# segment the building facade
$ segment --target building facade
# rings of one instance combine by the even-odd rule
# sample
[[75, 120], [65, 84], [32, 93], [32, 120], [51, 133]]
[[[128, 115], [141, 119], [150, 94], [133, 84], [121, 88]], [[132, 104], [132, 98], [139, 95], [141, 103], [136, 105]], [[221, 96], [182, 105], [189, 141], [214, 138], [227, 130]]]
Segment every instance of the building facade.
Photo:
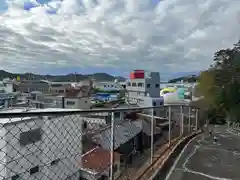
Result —
[[49, 84], [50, 83], [44, 80], [23, 80], [21, 81], [16, 83], [16, 91], [18, 91], [22, 93], [26, 93], [34, 91], [47, 92], [49, 92], [49, 88], [50, 88]]
[[70, 88], [71, 87], [71, 83], [69, 82], [49, 82], [49, 92], [52, 93], [65, 93], [67, 88]]
[[[126, 82], [126, 96], [128, 101], [133, 104], [137, 104], [141, 107], [150, 106], [158, 106], [163, 105], [163, 99], [160, 95], [160, 74], [157, 72], [148, 72], [141, 70], [136, 70], [131, 73], [131, 77]], [[160, 115], [160, 111], [155, 110], [154, 113], [156, 116]]]
[[[74, 115], [72, 118], [70, 114], [69, 116], [53, 117], [31, 117], [19, 118], [5, 119], [1, 118], [0, 121], [1, 125], [0, 134], [1, 138], [0, 139], [1, 149], [0, 158], [2, 162], [0, 165], [2, 170], [0, 172], [0, 177], [7, 180], [20, 179], [27, 179], [31, 180], [42, 179], [63, 180], [67, 179], [74, 180], [79, 180], [79, 170], [81, 165], [82, 143], [81, 145], [82, 131], [82, 121]], [[12, 109], [11, 111], [26, 111], [23, 109]], [[33, 112], [39, 111], [39, 109], [28, 109]], [[44, 111], [54, 111], [54, 109], [44, 109]]]
[[103, 91], [118, 91], [122, 89], [121, 85], [115, 82], [110, 81], [108, 82], [94, 82], [93, 87], [96, 89]]

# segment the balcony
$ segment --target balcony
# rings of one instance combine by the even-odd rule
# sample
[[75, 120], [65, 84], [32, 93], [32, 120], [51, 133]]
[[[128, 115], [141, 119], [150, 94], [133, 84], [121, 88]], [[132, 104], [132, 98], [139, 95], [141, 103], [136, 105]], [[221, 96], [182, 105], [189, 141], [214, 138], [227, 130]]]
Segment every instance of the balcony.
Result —
[[[45, 180], [77, 180], [81, 179], [88, 180], [101, 180], [105, 179], [116, 180], [128, 179], [129, 178], [137, 180], [149, 178], [158, 170], [153, 168], [149, 171], [150, 167], [156, 166], [156, 164], [166, 152], [182, 138], [196, 131], [200, 125], [198, 109], [187, 106], [160, 106], [162, 107], [130, 108], [98, 109], [84, 110], [48, 108], [46, 109], [8, 109], [0, 113], [0, 122], [1, 126], [0, 137], [0, 179], [13, 180], [23, 179], [26, 180], [34, 179]], [[162, 117], [157, 117], [152, 114], [144, 114], [144, 110], [153, 108], [156, 111], [161, 111]]]

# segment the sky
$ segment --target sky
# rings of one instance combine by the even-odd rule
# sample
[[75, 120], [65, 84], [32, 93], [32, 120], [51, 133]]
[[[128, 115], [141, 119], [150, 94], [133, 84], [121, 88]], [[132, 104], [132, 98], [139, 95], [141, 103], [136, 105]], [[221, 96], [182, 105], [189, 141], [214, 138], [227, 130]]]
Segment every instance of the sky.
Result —
[[[151, 71], [156, 71], [167, 76], [170, 74], [196, 72], [206, 69], [212, 62], [212, 58], [216, 50], [230, 47], [240, 39], [240, 0], [234, 0], [121, 0], [38, 0], [41, 6], [33, 8], [29, 11], [24, 10], [24, 2], [28, 0], [0, 0], [0, 68], [12, 72], [31, 72], [45, 74], [63, 74], [73, 72], [83, 73], [104, 72], [125, 76], [133, 69], [143, 69]], [[49, 8], [54, 9], [55, 14], [51, 14], [47, 13]]]

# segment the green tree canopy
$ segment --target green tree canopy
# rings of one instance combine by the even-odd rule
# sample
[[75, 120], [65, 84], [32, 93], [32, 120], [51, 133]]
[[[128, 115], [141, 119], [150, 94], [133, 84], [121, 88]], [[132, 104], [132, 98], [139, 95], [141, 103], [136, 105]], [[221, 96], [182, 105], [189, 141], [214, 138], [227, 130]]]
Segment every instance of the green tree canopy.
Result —
[[[202, 72], [199, 79], [199, 90], [204, 97], [204, 103], [208, 110], [224, 117], [228, 116], [233, 121], [240, 121], [240, 41], [231, 49], [223, 49], [216, 52], [214, 56], [213, 63], [210, 68], [206, 71]], [[210, 115], [213, 116], [213, 114]]]

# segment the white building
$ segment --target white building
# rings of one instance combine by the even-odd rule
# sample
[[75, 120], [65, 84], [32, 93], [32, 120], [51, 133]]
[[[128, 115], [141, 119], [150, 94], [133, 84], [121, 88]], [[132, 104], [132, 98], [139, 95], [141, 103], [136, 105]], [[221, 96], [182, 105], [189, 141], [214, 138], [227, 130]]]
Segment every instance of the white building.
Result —
[[0, 92], [3, 93], [12, 93], [13, 91], [13, 83], [11, 82], [6, 81], [2, 81], [1, 83], [0, 81]]
[[98, 89], [104, 91], [118, 91], [122, 89], [122, 86], [118, 83], [110, 81], [106, 82], [94, 82], [94, 85], [93, 85], [95, 89]]
[[[163, 99], [160, 95], [160, 74], [157, 72], [150, 72], [135, 70], [137, 71], [132, 72], [131, 74], [131, 78], [126, 81], [126, 95], [129, 102], [133, 104], [137, 104], [142, 107], [151, 106], [158, 106], [163, 105]], [[154, 115], [159, 116], [161, 112], [156, 110], [155, 109], [154, 114]]]
[[[64, 179], [75, 180], [79, 180], [79, 170], [81, 166], [81, 162], [82, 146], [81, 142], [82, 136], [82, 122], [79, 115], [67, 115], [69, 116], [35, 117], [13, 118], [1, 118], [0, 121], [1, 126], [0, 133], [0, 161], [1, 159], [0, 168], [0, 179], [13, 180], [22, 179], [35, 180], [39, 179], [64, 180]], [[30, 112], [49, 111], [62, 111], [60, 112], [69, 111], [77, 111], [72, 109], [52, 109], [29, 109]], [[4, 110], [4, 113], [9, 112], [19, 112], [26, 111], [26, 109], [12, 109], [10, 110]]]
[[35, 93], [31, 93], [32, 100], [31, 101], [32, 106], [38, 108], [44, 108], [55, 107], [59, 108], [76, 109], [89, 109], [91, 106], [91, 99], [89, 96], [89, 91], [88, 87], [82, 88], [84, 87], [80, 88], [67, 88], [65, 93], [62, 95], [53, 95], [49, 94], [49, 95], [44, 94], [40, 94], [36, 92]]

